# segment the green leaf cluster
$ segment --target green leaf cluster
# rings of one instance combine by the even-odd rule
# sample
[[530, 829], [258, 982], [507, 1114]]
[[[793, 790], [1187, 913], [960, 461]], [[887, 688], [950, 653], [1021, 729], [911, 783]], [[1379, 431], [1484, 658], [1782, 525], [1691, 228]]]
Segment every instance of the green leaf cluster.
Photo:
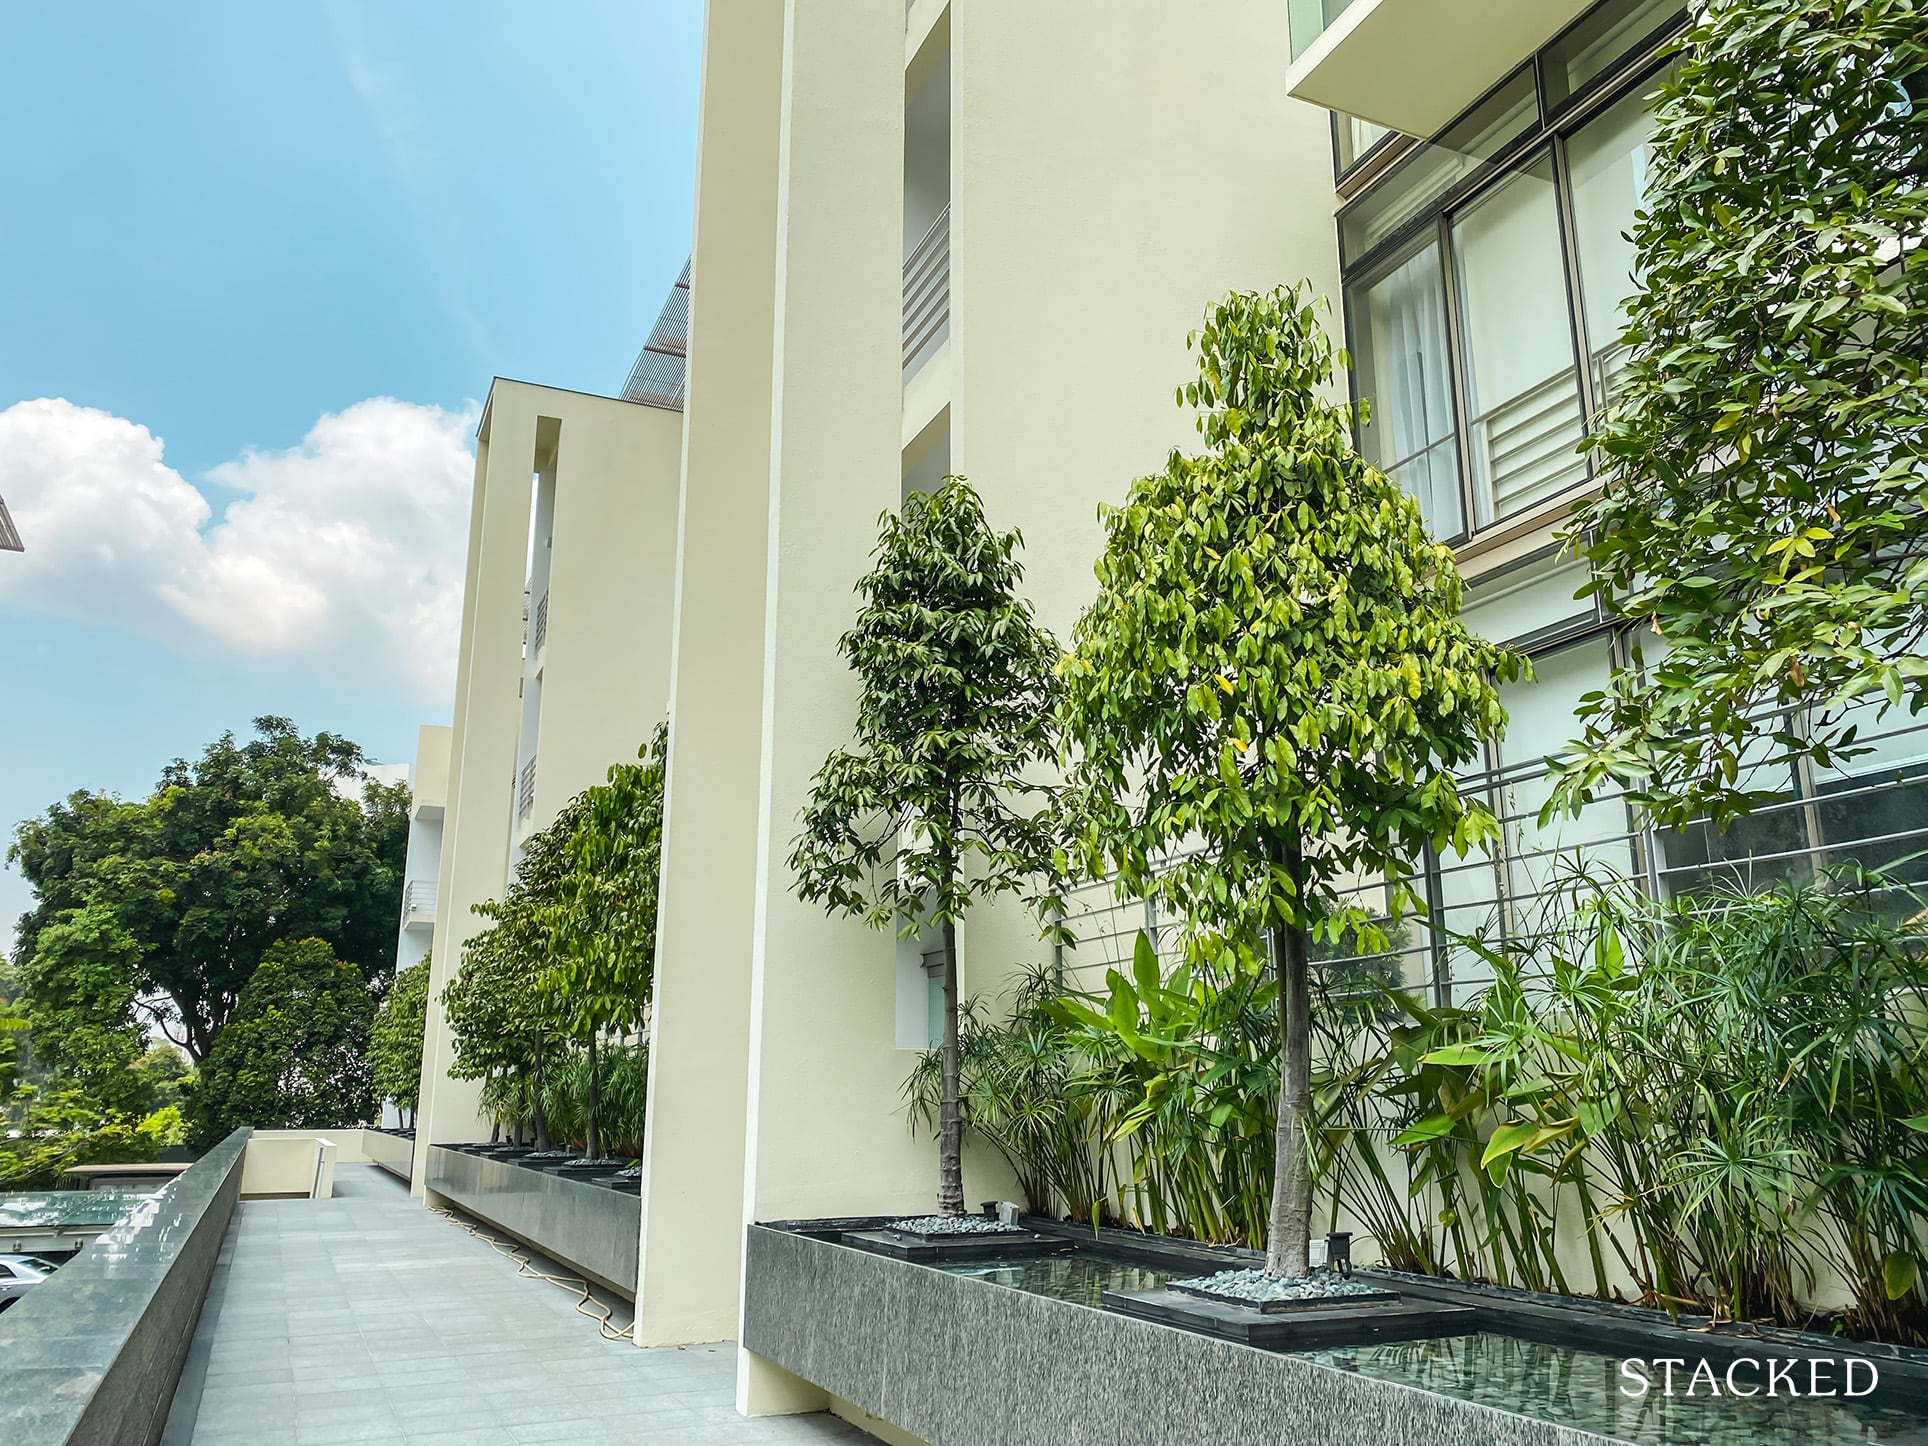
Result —
[[[226, 733], [193, 762], [172, 762], [149, 798], [135, 802], [81, 791], [19, 827], [7, 854], [35, 891], [35, 907], [20, 920], [17, 938], [28, 1011], [41, 1014], [41, 1050], [88, 1056], [109, 1038], [139, 1038], [152, 1023], [197, 1061], [205, 1059], [268, 948], [288, 939], [325, 939], [339, 957], [358, 961], [372, 985], [385, 986], [396, 948], [394, 917], [406, 852], [408, 790], [365, 779], [363, 753], [353, 742], [325, 732], [304, 738], [286, 718], [256, 718], [256, 737], [242, 744]], [[88, 1034], [69, 1046], [58, 1037], [72, 1028]]]
[[[1200, 378], [1181, 390], [1180, 403], [1200, 409], [1201, 453], [1172, 452], [1163, 471], [1134, 482], [1124, 506], [1102, 509], [1106, 545], [1096, 567], [1100, 593], [1074, 629], [1063, 715], [1073, 766], [1076, 861], [1093, 877], [1116, 869], [1122, 894], [1161, 898], [1198, 929], [1249, 942], [1276, 926], [1333, 936], [1351, 927], [1376, 937], [1377, 921], [1347, 896], [1356, 879], [1386, 876], [1395, 915], [1420, 903], [1406, 880], [1424, 849], [1468, 851], [1494, 836], [1492, 815], [1459, 791], [1454, 776], [1506, 722], [1493, 684], [1525, 675], [1522, 659], [1471, 634], [1457, 618], [1462, 588], [1451, 550], [1429, 540], [1416, 502], [1351, 448], [1349, 412], [1324, 399], [1333, 385], [1333, 356], [1308, 287], [1226, 297], [1195, 336]], [[1284, 857], [1293, 850], [1303, 860], [1297, 878]]]
[[210, 1148], [238, 1127], [297, 1128], [344, 1126], [370, 1122], [376, 1109], [369, 1046], [376, 1001], [356, 966], [338, 959], [331, 945], [318, 938], [272, 944], [242, 992], [233, 1016], [199, 1069], [187, 1099], [191, 1142], [198, 1151]]
[[397, 971], [390, 988], [375, 1015], [371, 1033], [372, 1082], [377, 1101], [392, 1100], [403, 1116], [411, 1116], [418, 1107], [425, 1036], [431, 960], [426, 956], [415, 965]]
[[1631, 352], [1618, 399], [1587, 439], [1607, 480], [1602, 496], [1577, 514], [1568, 539], [1594, 565], [1598, 590], [1637, 624], [1635, 666], [1582, 705], [1586, 734], [1565, 763], [1549, 810], [1582, 802], [1611, 780], [1630, 789], [1664, 823], [1704, 815], [1723, 825], [1773, 797], [1797, 759], [1825, 767], [1865, 750], [1863, 735], [1891, 709], [1919, 713], [1928, 695], [1928, 248], [1928, 13], [1918, 0], [1716, 0], [1698, 11], [1673, 73], [1660, 87], [1648, 203], [1633, 228], [1639, 285], [1621, 338]]

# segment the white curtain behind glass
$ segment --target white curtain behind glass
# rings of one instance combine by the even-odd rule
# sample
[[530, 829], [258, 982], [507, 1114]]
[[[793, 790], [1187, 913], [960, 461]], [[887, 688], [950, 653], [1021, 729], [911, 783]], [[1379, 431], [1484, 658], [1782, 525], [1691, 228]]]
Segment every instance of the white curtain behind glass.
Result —
[[1439, 536], [1458, 535], [1461, 522], [1441, 266], [1437, 246], [1427, 246], [1366, 290], [1360, 305], [1363, 316], [1361, 357], [1357, 358], [1361, 393], [1369, 402], [1370, 423], [1364, 434], [1367, 455], [1417, 498], [1430, 528]]
[[1655, 127], [1642, 89], [1612, 106], [1574, 136], [1567, 147], [1586, 339], [1597, 404], [1611, 399], [1625, 355], [1618, 341], [1625, 318], [1625, 304], [1637, 290], [1635, 245], [1628, 238], [1638, 208], [1644, 203], [1651, 177], [1651, 143]]

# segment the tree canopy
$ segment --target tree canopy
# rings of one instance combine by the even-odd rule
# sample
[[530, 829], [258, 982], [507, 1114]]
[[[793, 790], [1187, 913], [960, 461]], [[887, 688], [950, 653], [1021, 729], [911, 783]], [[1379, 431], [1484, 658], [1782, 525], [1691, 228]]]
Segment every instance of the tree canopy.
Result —
[[414, 965], [397, 971], [387, 995], [376, 1012], [371, 1032], [372, 1080], [377, 1102], [390, 1099], [405, 1116], [412, 1116], [419, 1103], [431, 961], [426, 957]]
[[[1451, 550], [1429, 539], [1416, 501], [1352, 450], [1349, 410], [1327, 402], [1334, 357], [1308, 286], [1264, 294], [1233, 294], [1214, 307], [1194, 338], [1200, 376], [1180, 390], [1207, 445], [1195, 456], [1173, 451], [1163, 471], [1135, 482], [1124, 505], [1102, 509], [1106, 545], [1096, 567], [1100, 593], [1077, 623], [1065, 673], [1064, 724], [1074, 763], [1069, 810], [1087, 871], [1117, 870], [1121, 894], [1165, 899], [1198, 930], [1226, 941], [1235, 956], [1269, 932], [1280, 982], [1282, 1068], [1269, 1274], [1305, 1272], [1311, 1198], [1303, 1128], [1310, 1108], [1307, 941], [1351, 932], [1368, 948], [1384, 948], [1382, 916], [1424, 907], [1409, 879], [1424, 849], [1468, 851], [1496, 834], [1491, 813], [1459, 792], [1452, 773], [1505, 725], [1493, 682], [1523, 675], [1520, 658], [1471, 634], [1457, 618], [1462, 588]], [[1358, 882], [1384, 880], [1384, 909], [1353, 894]]]
[[943, 931], [945, 1014], [940, 1121], [940, 1212], [962, 1212], [956, 929], [976, 899], [1020, 891], [1045, 874], [1051, 860], [1050, 789], [1033, 776], [1034, 766], [1055, 753], [1052, 716], [1058, 648], [1020, 595], [1019, 533], [992, 530], [975, 491], [961, 477], [947, 477], [936, 493], [911, 493], [899, 517], [884, 513], [873, 569], [856, 585], [863, 604], [839, 647], [860, 684], [854, 749], [832, 752], [816, 775], [790, 861], [800, 898], [910, 936], [934, 925]]
[[242, 990], [233, 1016], [216, 1040], [189, 1093], [190, 1139], [197, 1149], [209, 1149], [237, 1127], [294, 1128], [353, 1125], [371, 1120], [375, 1105], [369, 1047], [375, 1001], [356, 965], [338, 960], [332, 946], [318, 938], [274, 943]]
[[132, 802], [82, 791], [19, 826], [8, 854], [36, 892], [35, 907], [19, 921], [17, 954], [28, 977], [53, 978], [32, 963], [44, 948], [62, 950], [70, 964], [83, 934], [97, 943], [89, 966], [122, 979], [123, 988], [90, 987], [90, 1028], [110, 1033], [122, 1024], [154, 1025], [197, 1060], [205, 1059], [269, 947], [288, 938], [320, 938], [379, 987], [392, 971], [396, 941], [395, 913], [406, 849], [408, 790], [365, 779], [362, 750], [344, 738], [324, 732], [304, 738], [286, 718], [256, 718], [256, 737], [242, 744], [226, 733], [197, 760], [172, 762], [148, 799]]
[[1607, 480], [1601, 498], [1577, 513], [1569, 537], [1595, 567], [1598, 589], [1636, 621], [1634, 666], [1581, 708], [1587, 727], [1548, 807], [1579, 804], [1609, 778], [1627, 786], [1665, 823], [1703, 813], [1721, 825], [1784, 790], [1790, 762], [1849, 759], [1890, 709], [1919, 713], [1928, 700], [1928, 348], [1928, 21], [1918, 0], [1717, 0], [1699, 9], [1673, 75], [1661, 84], [1647, 202], [1633, 229], [1639, 283], [1622, 338], [1631, 352], [1619, 395], [1589, 440]]

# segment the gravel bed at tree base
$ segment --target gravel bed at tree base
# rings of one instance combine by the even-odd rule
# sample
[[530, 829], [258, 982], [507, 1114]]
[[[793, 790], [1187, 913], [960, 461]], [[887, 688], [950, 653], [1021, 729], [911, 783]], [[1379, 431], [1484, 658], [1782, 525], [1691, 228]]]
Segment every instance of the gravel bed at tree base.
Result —
[[1337, 1300], [1360, 1296], [1382, 1298], [1387, 1294], [1383, 1286], [1328, 1271], [1320, 1271], [1294, 1279], [1272, 1278], [1257, 1269], [1217, 1271], [1214, 1275], [1171, 1281], [1168, 1288], [1229, 1300], [1261, 1305], [1269, 1302]]
[[1027, 1232], [989, 1217], [968, 1215], [955, 1217], [939, 1216], [914, 1217], [890, 1222], [885, 1229], [925, 1237], [997, 1234], [1026, 1234]]

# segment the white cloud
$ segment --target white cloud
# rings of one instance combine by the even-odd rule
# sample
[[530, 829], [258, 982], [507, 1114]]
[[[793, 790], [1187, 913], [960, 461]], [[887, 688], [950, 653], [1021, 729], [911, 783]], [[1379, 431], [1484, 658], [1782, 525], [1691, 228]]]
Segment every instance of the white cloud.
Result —
[[216, 517], [206, 498], [163, 460], [163, 442], [137, 423], [56, 398], [21, 402], [0, 412], [0, 489], [27, 545], [26, 554], [0, 557], [0, 601], [139, 632], [196, 652], [213, 647], [253, 659], [292, 663], [337, 681], [396, 689], [414, 703], [447, 705], [452, 695], [466, 554], [475, 410], [450, 411], [377, 397], [320, 418], [299, 445], [282, 451], [246, 453], [213, 469], [207, 480], [238, 494]]

